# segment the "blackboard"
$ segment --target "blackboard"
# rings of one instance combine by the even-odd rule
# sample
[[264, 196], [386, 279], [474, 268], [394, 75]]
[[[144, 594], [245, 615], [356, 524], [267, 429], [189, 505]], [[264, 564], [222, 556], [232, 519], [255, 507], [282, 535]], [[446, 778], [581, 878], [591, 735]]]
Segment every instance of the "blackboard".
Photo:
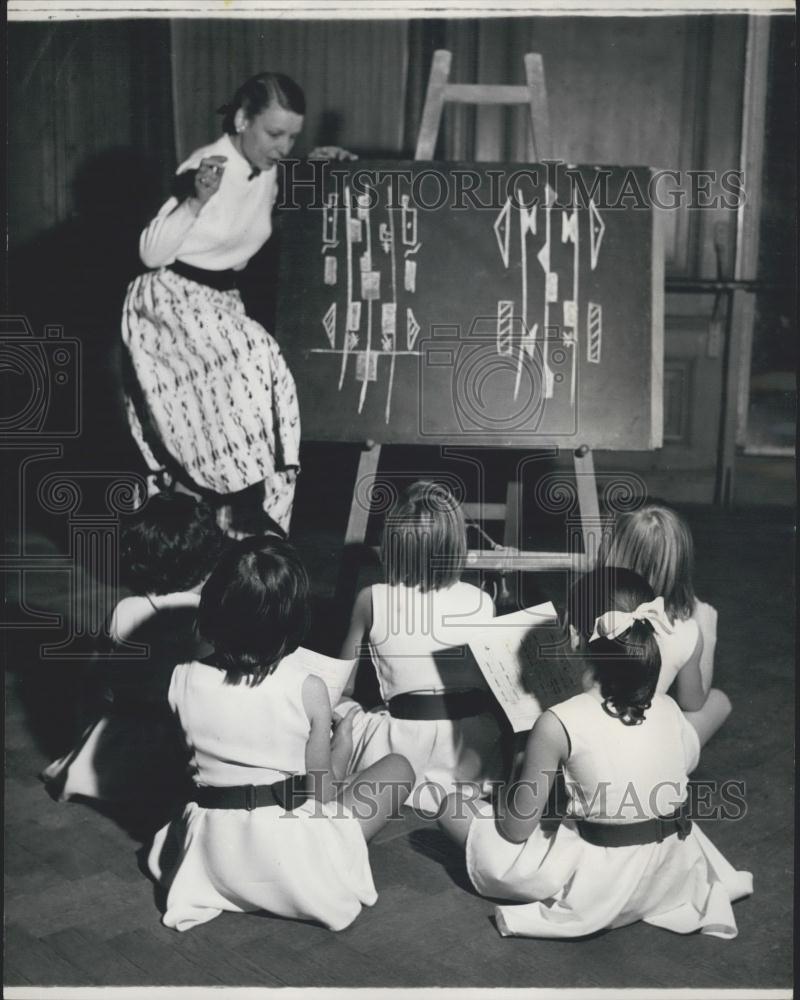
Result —
[[297, 382], [304, 439], [417, 444], [453, 443], [531, 448], [553, 446], [637, 450], [657, 448], [662, 442], [663, 256], [657, 213], [648, 201], [652, 172], [645, 167], [569, 167], [563, 164], [491, 164], [359, 161], [353, 164], [296, 164], [284, 179], [281, 218], [281, 262], [276, 335]]

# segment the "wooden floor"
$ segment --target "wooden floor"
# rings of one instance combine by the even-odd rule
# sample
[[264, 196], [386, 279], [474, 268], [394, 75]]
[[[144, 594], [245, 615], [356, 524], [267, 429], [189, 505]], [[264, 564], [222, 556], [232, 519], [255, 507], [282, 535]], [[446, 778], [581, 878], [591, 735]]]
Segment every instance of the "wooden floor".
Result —
[[[5, 982], [9, 985], [192, 985], [376, 987], [380, 986], [567, 987], [695, 987], [709, 995], [718, 988], [789, 988], [792, 972], [794, 617], [791, 526], [787, 515], [717, 515], [697, 510], [690, 515], [698, 549], [698, 591], [720, 610], [721, 628], [715, 682], [729, 693], [736, 709], [727, 726], [707, 748], [695, 779], [745, 781], [747, 813], [739, 822], [710, 821], [703, 828], [734, 866], [754, 873], [755, 895], [735, 906], [740, 936], [732, 943], [698, 935], [683, 937], [640, 924], [574, 942], [500, 938], [492, 922], [493, 903], [475, 895], [467, 881], [462, 858], [431, 824], [410, 815], [386, 828], [369, 849], [379, 900], [348, 929], [336, 935], [316, 926], [259, 915], [226, 915], [182, 935], [161, 926], [155, 888], [140, 871], [137, 856], [156, 817], [108, 817], [81, 803], [57, 804], [46, 796], [36, 774], [66, 744], [74, 666], [63, 662], [46, 667], [36, 660], [36, 635], [18, 634], [6, 677], [6, 919]], [[324, 602], [338, 555], [337, 532], [300, 526], [296, 536], [315, 580], [325, 581], [320, 598]], [[42, 609], [63, 607], [59, 573], [28, 579], [28, 601]]]

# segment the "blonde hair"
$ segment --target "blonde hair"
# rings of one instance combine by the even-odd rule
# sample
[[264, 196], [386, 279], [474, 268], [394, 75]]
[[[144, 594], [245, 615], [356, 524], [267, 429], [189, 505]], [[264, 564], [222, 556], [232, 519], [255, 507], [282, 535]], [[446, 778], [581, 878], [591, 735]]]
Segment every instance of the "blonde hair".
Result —
[[459, 581], [466, 563], [467, 548], [464, 515], [458, 502], [446, 486], [427, 480], [420, 480], [408, 487], [398, 499], [386, 517], [381, 544], [381, 557], [388, 584], [400, 584], [411, 587], [420, 586], [423, 591], [443, 589]]
[[671, 620], [689, 618], [694, 611], [695, 597], [692, 580], [694, 555], [692, 535], [688, 526], [681, 516], [671, 509], [661, 505], [649, 504], [636, 511], [618, 515], [613, 536], [609, 541], [604, 541], [598, 556], [598, 565], [614, 565], [635, 571], [648, 582], [657, 596], [663, 596], [667, 613]]

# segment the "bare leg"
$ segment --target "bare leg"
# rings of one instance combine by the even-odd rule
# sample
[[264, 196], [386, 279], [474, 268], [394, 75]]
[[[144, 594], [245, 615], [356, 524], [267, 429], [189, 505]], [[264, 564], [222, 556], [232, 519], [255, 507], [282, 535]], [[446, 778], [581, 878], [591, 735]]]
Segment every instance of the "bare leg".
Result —
[[701, 709], [684, 713], [685, 717], [695, 729], [698, 735], [701, 747], [705, 745], [726, 720], [732, 709], [731, 702], [725, 693], [713, 687], [709, 692], [705, 703]]
[[415, 782], [414, 772], [406, 758], [398, 754], [388, 754], [372, 765], [350, 778], [338, 798], [342, 803], [360, 823], [364, 837], [368, 841], [379, 832], [410, 794]]
[[440, 827], [446, 833], [461, 847], [465, 846], [470, 827], [477, 813], [474, 798], [465, 798], [459, 793], [451, 793], [444, 801], [437, 819]]

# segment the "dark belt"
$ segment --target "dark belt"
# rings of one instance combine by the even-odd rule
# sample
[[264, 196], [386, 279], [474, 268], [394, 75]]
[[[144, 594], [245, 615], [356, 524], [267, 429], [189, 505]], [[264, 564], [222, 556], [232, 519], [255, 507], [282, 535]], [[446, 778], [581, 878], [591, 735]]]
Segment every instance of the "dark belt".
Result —
[[216, 271], [199, 268], [180, 261], [175, 261], [167, 267], [179, 275], [191, 281], [205, 285], [220, 291], [229, 291], [237, 288], [238, 280], [238, 272], [231, 269]]
[[462, 692], [449, 692], [436, 694], [404, 693], [391, 698], [387, 704], [390, 715], [394, 718], [412, 720], [452, 720], [470, 717], [493, 711], [494, 707], [492, 699], [488, 692], [477, 690], [471, 690]]
[[304, 787], [305, 775], [296, 775], [283, 781], [267, 785], [213, 786], [196, 786], [188, 800], [206, 809], [241, 809], [249, 811], [262, 807], [277, 806], [290, 810], [302, 804], [307, 797]]
[[685, 802], [681, 807], [670, 815], [639, 822], [626, 824], [618, 823], [598, 823], [586, 820], [577, 820], [577, 830], [582, 839], [596, 846], [607, 847], [623, 847], [654, 843], [658, 843], [675, 834], [682, 840], [686, 839], [692, 827], [692, 820], [687, 816], [688, 806]]

